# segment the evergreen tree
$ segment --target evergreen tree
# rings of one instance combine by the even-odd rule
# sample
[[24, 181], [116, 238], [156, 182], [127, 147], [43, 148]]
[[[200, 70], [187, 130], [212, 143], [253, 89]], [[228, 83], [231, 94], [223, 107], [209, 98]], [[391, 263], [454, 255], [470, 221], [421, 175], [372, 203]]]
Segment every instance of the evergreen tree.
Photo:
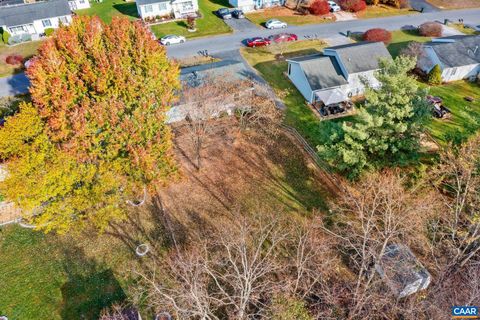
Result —
[[433, 85], [440, 85], [442, 82], [442, 72], [440, 67], [437, 63], [428, 74], [428, 84]]
[[382, 166], [404, 164], [416, 157], [420, 144], [420, 135], [423, 129], [423, 125], [430, 115], [429, 108], [425, 98], [426, 92], [420, 89], [416, 81], [406, 73], [415, 66], [415, 59], [403, 56], [399, 56], [394, 60], [383, 60], [379, 61], [381, 70], [376, 73], [376, 77], [382, 85], [378, 89], [368, 88], [365, 95], [366, 99], [365, 105], [359, 112], [353, 123], [344, 123], [336, 128], [330, 136], [330, 140], [324, 145], [318, 147], [320, 154], [329, 161], [332, 166], [345, 173], [352, 178], [358, 177], [365, 168], [378, 168]]

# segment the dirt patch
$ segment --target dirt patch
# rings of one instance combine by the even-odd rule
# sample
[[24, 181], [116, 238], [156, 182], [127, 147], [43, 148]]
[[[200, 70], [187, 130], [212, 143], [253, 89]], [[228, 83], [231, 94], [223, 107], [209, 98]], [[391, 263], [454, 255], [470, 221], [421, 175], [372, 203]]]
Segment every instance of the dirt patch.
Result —
[[242, 214], [253, 214], [257, 211], [279, 212], [277, 214], [289, 214], [294, 219], [311, 215], [313, 209], [326, 209], [325, 201], [330, 195], [329, 189], [331, 183], [304, 154], [303, 150], [296, 145], [289, 136], [282, 133], [275, 140], [255, 132], [241, 133], [232, 122], [227, 120], [212, 132], [202, 153], [202, 167], [198, 171], [195, 165], [193, 147], [187, 130], [183, 127], [175, 127], [175, 140], [177, 156], [182, 168], [183, 179], [162, 191], [162, 198], [169, 213], [173, 215], [185, 229], [202, 231], [211, 230], [222, 221], [227, 222], [233, 218], [232, 212], [238, 211]]
[[449, 0], [428, 0], [426, 1], [433, 5], [442, 9], [454, 9], [467, 8], [480, 7], [480, 0], [457, 0], [453, 1]]

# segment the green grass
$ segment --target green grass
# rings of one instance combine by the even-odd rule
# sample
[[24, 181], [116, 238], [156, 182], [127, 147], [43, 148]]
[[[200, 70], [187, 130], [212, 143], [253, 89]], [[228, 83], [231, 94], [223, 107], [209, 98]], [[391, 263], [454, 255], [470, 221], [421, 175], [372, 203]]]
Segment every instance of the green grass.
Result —
[[413, 41], [422, 42], [426, 42], [431, 40], [431, 38], [427, 37], [420, 36], [416, 30], [398, 30], [392, 32], [392, 41], [387, 47], [389, 51], [393, 57], [397, 57], [400, 53], [402, 49], [406, 47], [409, 43]]
[[456, 29], [464, 34], [471, 35], [475, 35], [480, 34], [480, 32], [478, 32], [471, 28], [465, 27], [465, 25], [460, 23], [454, 23], [447, 25]]
[[[429, 94], [442, 98], [445, 106], [451, 110], [453, 117], [449, 120], [433, 119], [428, 127], [432, 136], [439, 142], [443, 144], [453, 136], [459, 134], [470, 134], [471, 131], [480, 129], [480, 100], [480, 85], [464, 81], [460, 81], [429, 88]], [[467, 95], [476, 99], [473, 103], [468, 102], [464, 99]]]
[[201, 18], [197, 19], [196, 32], [191, 32], [187, 31], [186, 21], [179, 21], [160, 24], [152, 26], [151, 28], [154, 34], [159, 38], [165, 35], [170, 34], [182, 35], [188, 38], [193, 38], [224, 34], [232, 32], [231, 28], [221, 19], [216, 16], [213, 12], [222, 7], [229, 7], [228, 0], [217, 0], [213, 1], [209, 0], [199, 0], [199, 6], [202, 16]]
[[61, 238], [51, 235], [46, 235], [16, 226], [9, 226], [0, 228], [0, 314], [16, 320], [97, 319], [101, 309], [114, 303], [122, 301], [126, 298], [125, 294], [110, 267], [100, 265], [86, 256], [82, 250], [71, 243], [67, 243]]
[[42, 41], [32, 41], [12, 46], [8, 46], [0, 43], [0, 77], [5, 77], [23, 71], [23, 68], [16, 66], [8, 65], [5, 61], [5, 59], [8, 55], [15, 54], [21, 55], [24, 59], [28, 59], [32, 57], [37, 51], [39, 46], [41, 45]]
[[[271, 19], [278, 19], [283, 21], [290, 25], [301, 25], [312, 24], [327, 23], [334, 22], [334, 18], [326, 18], [318, 16], [312, 15], [282, 15], [279, 10], [275, 10], [275, 7], [269, 10], [265, 10], [261, 12], [255, 12], [246, 14], [246, 17], [255, 24], [259, 26], [264, 26], [265, 22]], [[289, 10], [285, 8], [281, 9]]]
[[79, 10], [75, 11], [79, 15], [88, 15], [93, 16], [95, 15], [99, 17], [104, 21], [108, 23], [110, 22], [114, 16], [125, 16], [132, 20], [138, 18], [137, 8], [135, 2], [127, 2], [120, 0], [103, 0], [103, 2], [99, 2], [91, 1], [91, 8]]
[[398, 9], [390, 6], [382, 5], [376, 6], [369, 6], [364, 10], [358, 13], [357, 14], [357, 18], [363, 19], [380, 18], [390, 16], [406, 15], [413, 14], [419, 14], [415, 11], [412, 11], [408, 8], [402, 9]]

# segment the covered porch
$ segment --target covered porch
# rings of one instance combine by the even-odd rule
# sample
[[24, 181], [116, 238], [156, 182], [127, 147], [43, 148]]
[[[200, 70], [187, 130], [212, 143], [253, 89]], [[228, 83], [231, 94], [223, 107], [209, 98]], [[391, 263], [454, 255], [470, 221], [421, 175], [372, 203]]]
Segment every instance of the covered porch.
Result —
[[323, 90], [314, 92], [314, 102], [312, 106], [318, 116], [322, 119], [331, 119], [346, 116], [353, 114], [355, 110], [354, 105], [350, 100], [348, 96], [345, 91], [340, 88], [333, 88], [335, 89]]

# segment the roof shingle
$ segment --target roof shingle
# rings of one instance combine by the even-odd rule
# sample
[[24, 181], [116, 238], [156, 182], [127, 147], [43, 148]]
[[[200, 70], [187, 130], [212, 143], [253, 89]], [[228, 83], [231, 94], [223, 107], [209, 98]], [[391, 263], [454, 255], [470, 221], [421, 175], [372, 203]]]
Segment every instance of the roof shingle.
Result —
[[2, 7], [0, 10], [0, 25], [11, 26], [17, 26], [31, 23], [35, 20], [47, 19], [48, 18], [70, 15], [71, 11], [67, 0], [51, 0], [48, 1]]

